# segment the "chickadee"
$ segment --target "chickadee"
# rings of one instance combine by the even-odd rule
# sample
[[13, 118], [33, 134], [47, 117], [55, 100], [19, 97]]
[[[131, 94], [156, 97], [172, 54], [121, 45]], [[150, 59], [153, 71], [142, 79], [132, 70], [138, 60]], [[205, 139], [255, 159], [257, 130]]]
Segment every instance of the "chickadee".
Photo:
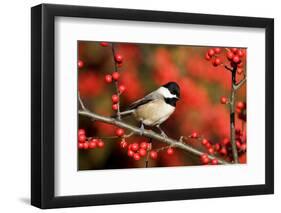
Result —
[[167, 137], [167, 136], [160, 126], [164, 121], [166, 121], [175, 110], [176, 104], [180, 97], [180, 88], [178, 84], [174, 82], [169, 82], [152, 92], [145, 96], [145, 97], [134, 102], [129, 106], [127, 110], [120, 113], [122, 115], [129, 115], [133, 114], [136, 119], [141, 122], [141, 127], [142, 133], [144, 130], [144, 125], [154, 127], [152, 126], [156, 126], [160, 131], [162, 136]]

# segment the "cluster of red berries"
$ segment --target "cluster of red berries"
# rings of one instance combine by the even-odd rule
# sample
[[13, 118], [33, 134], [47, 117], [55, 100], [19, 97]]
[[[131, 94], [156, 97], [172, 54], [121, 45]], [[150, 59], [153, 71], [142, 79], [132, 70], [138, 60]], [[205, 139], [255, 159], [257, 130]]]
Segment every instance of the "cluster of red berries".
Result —
[[104, 146], [104, 142], [100, 139], [92, 138], [88, 138], [87, 139], [86, 134], [84, 129], [79, 129], [78, 132], [78, 148], [81, 149], [86, 149], [103, 148]]
[[137, 161], [141, 159], [141, 157], [145, 157], [149, 151], [149, 157], [153, 159], [157, 159], [158, 155], [156, 151], [152, 150], [151, 149], [151, 144], [144, 141], [140, 143], [133, 143], [129, 144], [123, 139], [120, 143], [120, 147], [124, 149], [127, 149], [127, 155]]
[[221, 58], [217, 57], [219, 56], [217, 55], [221, 53], [221, 48], [212, 48], [208, 50], [205, 56], [206, 61], [207, 60], [211, 60], [213, 58], [212, 62], [213, 66], [217, 66], [222, 64], [222, 62]]
[[217, 165], [218, 164], [218, 160], [216, 158], [210, 159], [208, 155], [206, 154], [202, 154], [200, 157], [200, 159], [202, 163], [202, 164], [207, 165], [210, 163], [212, 164], [210, 165]]
[[242, 68], [243, 65], [242, 60], [243, 56], [245, 55], [243, 51], [241, 49], [235, 48], [231, 48], [231, 49], [227, 51], [226, 55], [227, 59], [231, 62], [231, 66], [233, 67], [238, 66], [236, 67]]
[[[126, 87], [125, 86], [121, 84], [117, 84], [118, 86], [117, 90], [117, 94], [113, 94], [111, 98], [112, 100], [112, 110], [117, 111], [119, 106], [118, 105], [119, 101], [119, 97], [126, 89]], [[117, 70], [110, 74], [106, 74], [104, 78], [105, 82], [107, 83], [118, 82], [120, 78], [120, 75], [118, 71]], [[122, 64], [123, 60], [123, 59], [122, 55], [118, 54], [115, 54], [114, 57], [114, 59], [117, 65], [119, 66]], [[106, 42], [101, 42], [100, 45], [104, 47], [107, 47], [109, 44]]]
[[[232, 160], [233, 156], [232, 155], [232, 146], [229, 139], [227, 138], [225, 138], [219, 143], [212, 144], [210, 141], [204, 138], [203, 140], [202, 138], [201, 144], [206, 148], [208, 153], [212, 155], [217, 154], [221, 155], [223, 157], [229, 158], [229, 160]], [[244, 153], [246, 150], [246, 141], [243, 141], [242, 138], [242, 132], [239, 130], [237, 128], [235, 132], [236, 136], [236, 146], [238, 150], [238, 154], [240, 155]], [[201, 158], [201, 162], [204, 164], [208, 164], [205, 162], [207, 162], [206, 158]]]
[[[123, 93], [126, 89], [127, 88], [123, 85], [121, 84], [119, 85], [118, 86], [118, 94], [113, 94], [111, 98], [112, 100], [112, 109], [116, 111], [117, 110], [118, 110], [119, 95]], [[114, 79], [114, 81], [118, 81], [118, 80], [120, 76], [119, 72], [114, 71], [111, 76], [110, 74], [105, 75], [105, 80], [107, 83], [111, 83]]]
[[[231, 66], [237, 68], [237, 71], [235, 71], [239, 74], [242, 74], [243, 72], [243, 68], [242, 70], [243, 64], [242, 59], [245, 55], [244, 51], [240, 49], [236, 48], [229, 48], [231, 49], [226, 49], [226, 53], [225, 55], [228, 60], [229, 61]], [[223, 64], [224, 62], [221, 57], [219, 57], [222, 51], [221, 48], [210, 48], [205, 55], [205, 59], [209, 61], [212, 60], [212, 64], [216, 67]]]

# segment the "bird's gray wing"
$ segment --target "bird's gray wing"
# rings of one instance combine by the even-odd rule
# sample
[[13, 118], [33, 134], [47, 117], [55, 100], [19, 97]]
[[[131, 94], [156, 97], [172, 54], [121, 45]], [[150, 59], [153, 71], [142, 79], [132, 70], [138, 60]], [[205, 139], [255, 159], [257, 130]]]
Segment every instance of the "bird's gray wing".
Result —
[[128, 108], [128, 110], [131, 110], [136, 108], [147, 103], [156, 99], [160, 99], [164, 97], [160, 94], [155, 92], [151, 92], [153, 93], [150, 93], [143, 98], [136, 101], [131, 104]]

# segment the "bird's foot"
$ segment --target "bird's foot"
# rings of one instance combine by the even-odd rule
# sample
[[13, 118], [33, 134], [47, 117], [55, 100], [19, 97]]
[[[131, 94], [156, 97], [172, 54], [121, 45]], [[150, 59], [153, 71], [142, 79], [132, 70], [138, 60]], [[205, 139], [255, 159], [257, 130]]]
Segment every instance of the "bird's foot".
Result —
[[168, 138], [168, 137], [164, 131], [163, 131], [159, 125], [157, 126], [156, 126], [160, 131], [161, 136], [165, 137], [163, 138]]
[[160, 135], [166, 138], [168, 138], [167, 134], [163, 131], [162, 130], [160, 134], [162, 134]]

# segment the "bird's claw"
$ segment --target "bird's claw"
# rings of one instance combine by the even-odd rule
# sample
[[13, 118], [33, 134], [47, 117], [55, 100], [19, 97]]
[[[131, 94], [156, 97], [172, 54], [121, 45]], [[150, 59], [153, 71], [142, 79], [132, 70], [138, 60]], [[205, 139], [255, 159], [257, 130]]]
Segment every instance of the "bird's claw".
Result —
[[144, 133], [144, 129], [145, 131], [143, 123], [141, 123], [140, 132], [141, 137]]
[[165, 137], [166, 139], [168, 137], [164, 131], [161, 131], [161, 136]]

